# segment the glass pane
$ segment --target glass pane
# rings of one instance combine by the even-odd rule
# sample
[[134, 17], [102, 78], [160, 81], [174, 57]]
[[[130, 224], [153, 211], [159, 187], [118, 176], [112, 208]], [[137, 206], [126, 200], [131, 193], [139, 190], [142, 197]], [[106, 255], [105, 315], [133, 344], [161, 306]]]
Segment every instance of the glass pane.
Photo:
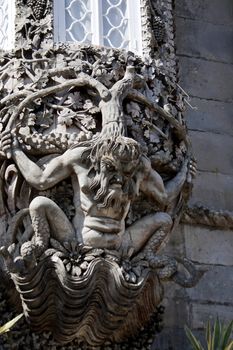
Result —
[[65, 3], [66, 17], [65, 15], [66, 29], [66, 39], [69, 41], [73, 41], [85, 43], [91, 43], [91, 11], [90, 0], [66, 0]]
[[128, 49], [129, 37], [129, 22], [128, 15], [127, 0], [102, 0], [103, 20], [103, 33], [104, 45], [117, 48], [123, 48]]

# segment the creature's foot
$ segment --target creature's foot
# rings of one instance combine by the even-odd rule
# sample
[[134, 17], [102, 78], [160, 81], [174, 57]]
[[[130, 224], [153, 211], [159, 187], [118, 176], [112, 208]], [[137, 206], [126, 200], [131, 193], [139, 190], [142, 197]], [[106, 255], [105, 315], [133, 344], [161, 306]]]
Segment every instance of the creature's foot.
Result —
[[198, 269], [193, 262], [186, 258], [180, 259], [181, 258], [176, 258], [179, 263], [185, 268], [188, 273], [187, 275], [186, 273], [179, 271], [177, 271], [172, 278], [174, 282], [180, 285], [185, 288], [190, 288], [195, 286], [199, 281], [203, 275], [207, 270], [205, 269]]
[[21, 247], [20, 252], [22, 258], [25, 264], [25, 267], [28, 268], [34, 268], [32, 267], [36, 266], [36, 259], [37, 253], [36, 255], [37, 247], [30, 241], [23, 243]]
[[20, 257], [14, 258], [15, 245], [14, 244], [7, 248], [4, 246], [3, 245], [0, 249], [0, 254], [3, 258], [6, 268], [6, 272], [9, 273], [20, 273], [25, 271], [25, 265], [23, 259]]

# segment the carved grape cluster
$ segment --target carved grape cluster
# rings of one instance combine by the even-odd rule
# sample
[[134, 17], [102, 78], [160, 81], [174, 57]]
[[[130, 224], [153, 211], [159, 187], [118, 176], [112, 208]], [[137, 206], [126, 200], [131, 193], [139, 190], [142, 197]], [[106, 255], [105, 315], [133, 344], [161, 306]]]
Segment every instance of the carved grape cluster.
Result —
[[159, 16], [153, 16], [152, 19], [152, 24], [151, 22], [153, 32], [157, 43], [162, 43], [164, 41], [166, 33], [165, 24], [161, 17]]
[[44, 16], [46, 11], [47, 5], [48, 0], [27, 0], [27, 5], [31, 7], [34, 15], [37, 20], [42, 19]]

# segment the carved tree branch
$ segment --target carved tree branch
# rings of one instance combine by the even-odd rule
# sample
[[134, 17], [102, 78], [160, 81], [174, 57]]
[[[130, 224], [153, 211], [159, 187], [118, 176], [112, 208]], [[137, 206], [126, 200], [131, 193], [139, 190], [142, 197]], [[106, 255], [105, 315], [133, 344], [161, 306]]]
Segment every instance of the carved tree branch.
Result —
[[220, 228], [221, 229], [233, 229], [233, 212], [227, 211], [222, 211], [212, 210], [208, 208], [201, 206], [195, 206], [191, 207], [187, 207], [183, 214], [181, 221], [186, 224], [197, 225], [202, 225]]
[[78, 79], [69, 80], [63, 83], [62, 84], [47, 88], [31, 94], [24, 99], [15, 110], [10, 119], [7, 126], [7, 129], [11, 129], [15, 120], [22, 110], [30, 103], [38, 99], [39, 98], [55, 93], [62, 91], [64, 89], [76, 86], [85, 86], [85, 85], [93, 88], [97, 90], [100, 96], [103, 100], [108, 98], [110, 93], [108, 89], [101, 83], [87, 75], [88, 74], [81, 73]]
[[106, 136], [107, 135], [112, 136], [123, 135], [126, 133], [125, 126], [125, 120], [122, 105], [123, 100], [127, 96], [128, 90], [132, 88], [134, 84], [136, 76], [135, 72], [135, 68], [131, 66], [126, 67], [126, 72], [123, 78], [115, 84], [110, 90], [111, 94], [111, 99], [108, 101], [101, 101], [99, 106], [102, 114], [102, 134]]
[[176, 129], [178, 136], [179, 136], [187, 143], [189, 143], [187, 139], [186, 130], [186, 128], [182, 125], [169, 113], [165, 111], [165, 110], [155, 103], [151, 101], [138, 91], [134, 89], [132, 89], [128, 91], [127, 96], [128, 97], [140, 103], [140, 102], [144, 104], [149, 108], [158, 113], [166, 120]]

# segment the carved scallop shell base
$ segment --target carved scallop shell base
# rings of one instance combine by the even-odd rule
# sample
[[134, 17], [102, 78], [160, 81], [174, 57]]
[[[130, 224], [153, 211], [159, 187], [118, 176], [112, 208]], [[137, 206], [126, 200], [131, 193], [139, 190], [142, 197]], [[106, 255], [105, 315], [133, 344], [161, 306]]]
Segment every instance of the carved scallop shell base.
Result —
[[12, 278], [21, 297], [24, 313], [27, 321], [32, 329], [40, 332], [45, 331], [52, 331], [55, 339], [60, 343], [67, 343], [77, 338], [88, 343], [92, 346], [97, 346], [109, 341], [119, 343], [136, 334], [148, 321], [163, 297], [163, 289], [155, 272], [146, 267], [135, 283], [127, 282], [121, 267], [114, 259], [97, 257], [89, 263], [87, 270], [79, 277], [69, 274], [60, 258], [56, 256], [47, 256], [27, 273], [12, 274]]

